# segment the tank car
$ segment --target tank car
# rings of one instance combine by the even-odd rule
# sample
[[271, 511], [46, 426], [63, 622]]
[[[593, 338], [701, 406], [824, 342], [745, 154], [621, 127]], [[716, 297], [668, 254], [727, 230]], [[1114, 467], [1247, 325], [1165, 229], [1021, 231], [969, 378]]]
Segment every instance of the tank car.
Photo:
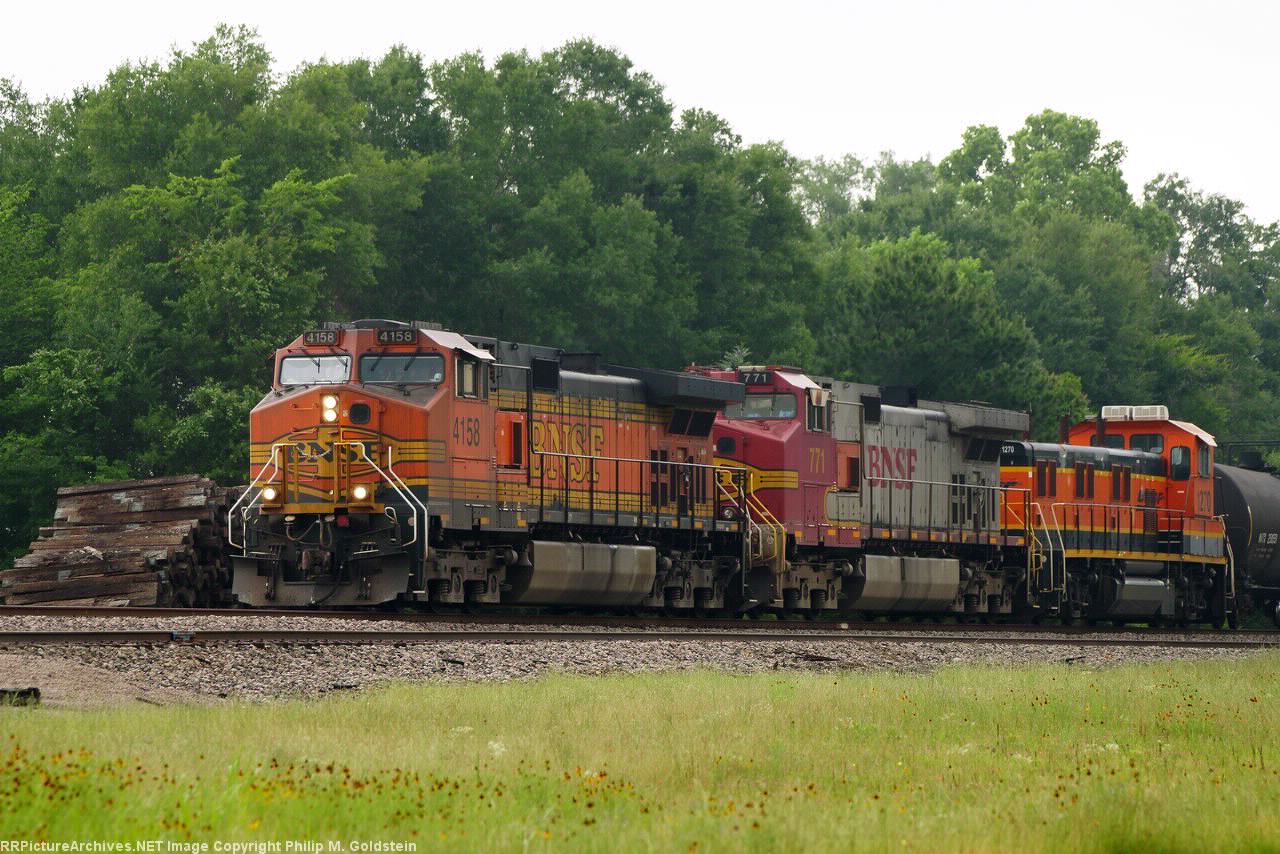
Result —
[[1218, 464], [1214, 470], [1215, 492], [1217, 512], [1225, 518], [1226, 536], [1236, 563], [1237, 579], [1242, 589], [1247, 591], [1252, 604], [1270, 615], [1276, 624], [1280, 627], [1280, 480], [1269, 471]]
[[742, 497], [730, 501], [719, 484], [743, 480], [742, 472], [716, 470], [710, 435], [717, 411], [743, 397], [741, 384], [676, 373], [605, 366], [593, 355], [450, 332], [431, 324], [370, 320], [311, 329], [276, 353], [273, 388], [250, 413], [251, 486], [230, 513], [230, 527], [244, 553], [234, 558], [233, 593], [245, 605], [352, 606], [404, 601], [449, 606], [489, 604], [583, 604], [685, 608], [724, 606], [741, 586], [744, 549]]

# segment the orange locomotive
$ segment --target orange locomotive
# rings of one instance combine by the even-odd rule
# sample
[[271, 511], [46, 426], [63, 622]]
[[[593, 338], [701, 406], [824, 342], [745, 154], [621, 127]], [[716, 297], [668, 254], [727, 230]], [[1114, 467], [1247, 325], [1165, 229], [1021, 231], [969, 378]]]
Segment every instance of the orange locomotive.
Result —
[[243, 555], [234, 558], [233, 592], [243, 604], [280, 606], [373, 604], [402, 600], [447, 604], [533, 604], [588, 603], [625, 606], [720, 607], [735, 596], [730, 581], [743, 565], [742, 513], [734, 511], [713, 461], [710, 433], [716, 414], [726, 403], [741, 399], [741, 385], [683, 374], [601, 366], [596, 356], [448, 332], [432, 324], [369, 320], [311, 330], [276, 353], [274, 388], [250, 413], [251, 487], [231, 512], [231, 527]]
[[1104, 406], [1100, 418], [1083, 422], [1069, 430], [1068, 444], [1008, 443], [1002, 454], [1002, 481], [1027, 496], [1020, 502], [1005, 502], [1005, 527], [1026, 526], [1033, 528], [1032, 590], [1045, 600], [1056, 599], [1063, 620], [1090, 619], [1237, 622], [1235, 575], [1224, 527], [1214, 496], [1214, 438], [1195, 425], [1170, 419], [1165, 406]]

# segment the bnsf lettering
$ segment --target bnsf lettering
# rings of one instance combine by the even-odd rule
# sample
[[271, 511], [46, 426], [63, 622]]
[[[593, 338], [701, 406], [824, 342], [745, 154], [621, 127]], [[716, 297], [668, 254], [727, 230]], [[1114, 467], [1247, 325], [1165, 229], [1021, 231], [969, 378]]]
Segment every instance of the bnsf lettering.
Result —
[[[604, 443], [604, 427], [542, 421], [533, 421], [531, 431], [532, 446], [535, 454], [530, 461], [530, 472], [533, 477], [544, 477], [547, 483], [557, 482], [562, 478], [567, 466], [568, 478], [571, 483], [584, 483], [591, 474], [591, 462], [583, 457], [603, 455]], [[539, 452], [550, 454], [569, 454], [569, 458], [553, 456], [537, 456]], [[601, 476], [598, 466], [593, 479], [598, 482]]]
[[910, 489], [912, 484], [905, 482], [913, 480], [918, 456], [917, 448], [890, 448], [885, 446], [867, 445], [867, 479], [871, 487], [892, 485], [895, 489]]

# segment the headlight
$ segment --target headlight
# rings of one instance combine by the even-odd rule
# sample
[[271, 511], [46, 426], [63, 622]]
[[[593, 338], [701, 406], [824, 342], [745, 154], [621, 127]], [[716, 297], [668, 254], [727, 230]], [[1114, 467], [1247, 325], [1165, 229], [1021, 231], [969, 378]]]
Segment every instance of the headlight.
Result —
[[337, 395], [331, 394], [324, 394], [321, 400], [323, 408], [322, 417], [323, 421], [327, 423], [334, 423], [338, 418], [338, 411], [339, 399]]
[[363, 501], [369, 497], [369, 488], [363, 485], [358, 485], [353, 488], [352, 493], [353, 498], [358, 501]]
[[271, 486], [268, 486], [263, 488], [261, 495], [263, 501], [268, 502], [273, 502], [276, 500], [278, 493], [275, 487]]

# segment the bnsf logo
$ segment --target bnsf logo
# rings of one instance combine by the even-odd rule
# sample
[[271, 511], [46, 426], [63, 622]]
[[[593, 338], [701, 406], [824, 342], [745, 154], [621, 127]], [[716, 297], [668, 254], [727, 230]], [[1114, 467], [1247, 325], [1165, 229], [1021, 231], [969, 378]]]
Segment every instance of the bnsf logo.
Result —
[[885, 486], [891, 483], [895, 489], [910, 489], [910, 484], [902, 481], [913, 480], [917, 461], [918, 451], [913, 448], [891, 448], [884, 446], [868, 445], [866, 449], [867, 453], [867, 478], [870, 486]]

